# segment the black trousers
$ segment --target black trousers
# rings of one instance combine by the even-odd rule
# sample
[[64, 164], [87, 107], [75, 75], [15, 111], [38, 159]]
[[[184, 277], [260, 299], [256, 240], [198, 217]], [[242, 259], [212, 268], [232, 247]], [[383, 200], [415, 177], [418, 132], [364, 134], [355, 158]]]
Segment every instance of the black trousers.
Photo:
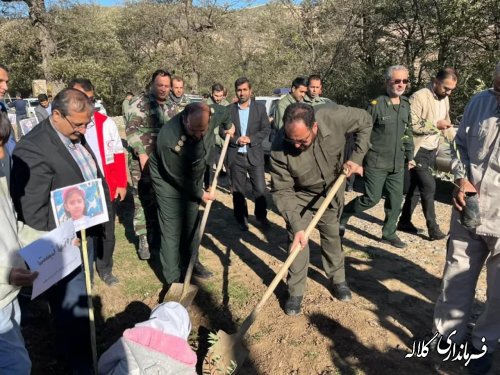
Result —
[[414, 209], [417, 205], [420, 197], [422, 205], [423, 213], [426, 220], [427, 229], [433, 229], [437, 227], [435, 209], [434, 199], [436, 187], [436, 183], [432, 173], [435, 162], [435, 150], [429, 150], [420, 148], [414, 159], [416, 166], [410, 170], [410, 183], [400, 218], [400, 222], [404, 224], [410, 223]]
[[234, 213], [236, 219], [239, 223], [243, 223], [248, 217], [248, 210], [245, 197], [247, 174], [248, 173], [252, 187], [252, 191], [255, 201], [255, 215], [258, 220], [262, 220], [266, 219], [267, 213], [267, 203], [265, 195], [266, 187], [264, 173], [264, 163], [261, 165], [251, 165], [249, 161], [246, 153], [238, 153], [234, 160], [229, 167], [230, 171], [230, 177], [232, 186]]
[[109, 221], [103, 224], [104, 230], [103, 238], [96, 241], [95, 252], [96, 269], [100, 277], [111, 273], [113, 265], [113, 256], [115, 245], [115, 227], [116, 207], [118, 203], [118, 199], [111, 202], [107, 202]]

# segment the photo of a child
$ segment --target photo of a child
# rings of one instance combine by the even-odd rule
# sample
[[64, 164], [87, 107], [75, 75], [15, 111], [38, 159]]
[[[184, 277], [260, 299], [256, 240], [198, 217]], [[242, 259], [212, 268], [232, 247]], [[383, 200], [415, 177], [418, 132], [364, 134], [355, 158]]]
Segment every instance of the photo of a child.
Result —
[[76, 186], [74, 186], [64, 190], [63, 195], [64, 208], [67, 219], [75, 221], [88, 219], [85, 201], [85, 191]]
[[108, 214], [101, 179], [95, 179], [78, 184], [65, 187], [51, 192], [51, 203], [55, 219], [58, 225], [63, 222], [72, 220], [76, 231], [90, 227], [108, 221]]

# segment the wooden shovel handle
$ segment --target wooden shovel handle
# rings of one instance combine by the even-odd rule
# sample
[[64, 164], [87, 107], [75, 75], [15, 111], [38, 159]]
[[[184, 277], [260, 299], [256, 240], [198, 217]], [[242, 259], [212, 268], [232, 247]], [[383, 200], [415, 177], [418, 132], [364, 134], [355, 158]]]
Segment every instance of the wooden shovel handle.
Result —
[[[291, 250], [289, 255], [285, 262], [267, 289], [259, 303], [245, 320], [237, 333], [240, 338], [244, 336], [247, 331], [255, 320], [258, 314], [288, 270], [288, 269], [301, 250], [300, 243]], [[305, 231], [305, 237], [307, 241], [312, 231], [316, 226], [326, 209], [333, 199], [341, 185], [342, 185], [346, 177], [345, 170], [337, 179], [331, 188], [312, 220], [307, 227]]]
[[[213, 201], [209, 200], [206, 204], [204, 211], [203, 216], [198, 229], [198, 236], [196, 240], [197, 242], [192, 254], [190, 260], [184, 281], [182, 292], [182, 297], [186, 294], [189, 289], [190, 282], [194, 265], [198, 256], [199, 249], [206, 225], [211, 206]], [[210, 194], [213, 195], [215, 194], [217, 186], [218, 175], [222, 169], [225, 156], [229, 145], [230, 135], [226, 134], [222, 150], [218, 162], [210, 190]]]

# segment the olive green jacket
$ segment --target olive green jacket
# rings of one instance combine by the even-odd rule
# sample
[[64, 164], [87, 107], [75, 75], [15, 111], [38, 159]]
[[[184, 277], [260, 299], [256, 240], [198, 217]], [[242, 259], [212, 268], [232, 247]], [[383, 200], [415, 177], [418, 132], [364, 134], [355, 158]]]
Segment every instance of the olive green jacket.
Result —
[[197, 142], [189, 142], [182, 119], [182, 112], [176, 115], [162, 127], [159, 133], [155, 152], [151, 156], [149, 160], [151, 175], [155, 181], [155, 185], [159, 186], [161, 190], [160, 195], [177, 198], [182, 197], [195, 201], [199, 201], [203, 194], [203, 178], [209, 151], [215, 145], [215, 138], [214, 129], [219, 126], [222, 134], [225, 130], [230, 129], [232, 125], [230, 113], [226, 107], [215, 104], [211, 106], [213, 111], [207, 132], [203, 139]]
[[289, 105], [297, 102], [293, 96], [289, 93], [279, 100], [279, 102], [275, 109], [275, 112], [273, 117], [274, 121], [274, 128], [279, 129], [284, 126], [283, 125], [283, 116], [286, 109]]
[[364, 162], [365, 167], [395, 171], [399, 170], [404, 167], [405, 159], [409, 161], [413, 160], [413, 137], [412, 133], [410, 104], [408, 98], [401, 96], [399, 106], [394, 106], [391, 101], [389, 96], [385, 95], [381, 95], [370, 103], [367, 110], [372, 116], [373, 120], [373, 129], [370, 140], [371, 145]]
[[332, 103], [332, 100], [328, 99], [330, 98], [323, 97], [319, 97], [319, 96], [312, 98], [307, 94], [304, 97], [304, 103], [308, 104], [314, 107], [320, 105], [327, 103]]
[[355, 147], [351, 156], [350, 160], [361, 165], [364, 156], [368, 149], [372, 123], [371, 117], [365, 110], [329, 103], [315, 108], [315, 115], [318, 126], [318, 132], [313, 144], [308, 149], [301, 152], [285, 141], [285, 134], [283, 128], [279, 130], [273, 142], [271, 154], [271, 190], [275, 204], [287, 223], [291, 226], [294, 232], [305, 229], [308, 224], [303, 218], [298, 209], [298, 200], [297, 195], [304, 192], [312, 196], [312, 201], [317, 201], [316, 197], [325, 196], [332, 183], [339, 175], [342, 169], [346, 135], [348, 133], [354, 133], [356, 137]]

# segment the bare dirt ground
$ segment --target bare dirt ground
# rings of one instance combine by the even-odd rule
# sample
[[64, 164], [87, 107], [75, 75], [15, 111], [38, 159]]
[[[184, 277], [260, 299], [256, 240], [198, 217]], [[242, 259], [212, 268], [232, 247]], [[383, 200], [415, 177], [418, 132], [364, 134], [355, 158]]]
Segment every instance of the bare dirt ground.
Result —
[[[442, 358], [430, 355], [426, 358], [405, 358], [415, 340], [430, 335], [434, 303], [437, 297], [445, 258], [446, 240], [430, 242], [425, 236], [416, 236], [400, 233], [401, 238], [408, 243], [408, 249], [400, 250], [380, 242], [383, 202], [349, 223], [344, 241], [347, 279], [353, 292], [352, 302], [342, 303], [332, 297], [329, 282], [322, 271], [318, 232], [314, 232], [310, 241], [312, 254], [308, 282], [308, 289], [303, 302], [303, 314], [297, 317], [287, 317], [282, 310], [287, 295], [285, 282], [280, 284], [247, 334], [245, 344], [251, 354], [240, 370], [241, 374], [325, 375], [392, 374], [466, 374], [463, 363], [442, 362]], [[201, 251], [201, 259], [216, 275], [208, 281], [195, 281], [201, 289], [189, 311], [193, 329], [189, 341], [198, 354], [199, 374], [208, 346], [208, 333], [221, 329], [232, 334], [258, 302], [286, 257], [287, 238], [283, 219], [277, 214], [269, 195], [271, 229], [263, 233], [250, 217], [250, 232], [241, 232], [235, 222], [232, 213], [232, 201], [227, 189], [221, 188], [212, 207]], [[94, 301], [97, 319], [98, 350], [101, 354], [128, 328], [148, 318], [150, 310], [157, 304], [161, 286], [154, 272], [158, 259], [155, 253], [149, 263], [139, 260], [135, 253], [135, 240], [131, 232], [131, 197], [120, 208], [115, 257], [115, 274], [122, 280], [116, 287], [108, 288], [99, 279], [95, 280]], [[27, 305], [31, 307], [23, 330], [33, 363], [33, 374], [65, 374], [54, 358], [53, 334], [47, 306], [40, 300]], [[448, 202], [450, 186], [439, 183], [441, 194], [437, 207], [438, 220], [443, 231], [448, 231], [451, 208]], [[479, 280], [472, 321], [480, 314], [485, 297], [484, 271]], [[420, 207], [415, 211], [414, 224], [421, 229], [425, 227]], [[359, 195], [359, 191], [346, 194], [346, 202]], [[497, 358], [494, 374], [500, 374], [500, 362]], [[253, 214], [253, 203], [249, 202], [249, 209]]]

